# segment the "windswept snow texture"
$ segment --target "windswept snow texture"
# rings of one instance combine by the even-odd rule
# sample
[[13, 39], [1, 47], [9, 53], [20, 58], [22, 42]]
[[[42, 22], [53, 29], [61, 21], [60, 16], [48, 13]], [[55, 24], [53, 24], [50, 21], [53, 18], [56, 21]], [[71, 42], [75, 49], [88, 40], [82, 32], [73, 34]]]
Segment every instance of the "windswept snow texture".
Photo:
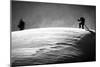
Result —
[[31, 65], [48, 64], [63, 63], [76, 62], [91, 61], [95, 61], [95, 34], [92, 33], [83, 29], [73, 28], [65, 28], [61, 27], [57, 28], [57, 27], [55, 28], [45, 28], [31, 29], [27, 30], [19, 31], [12, 32], [12, 41], [11, 60], [12, 60], [11, 62], [13, 66], [20, 66]]

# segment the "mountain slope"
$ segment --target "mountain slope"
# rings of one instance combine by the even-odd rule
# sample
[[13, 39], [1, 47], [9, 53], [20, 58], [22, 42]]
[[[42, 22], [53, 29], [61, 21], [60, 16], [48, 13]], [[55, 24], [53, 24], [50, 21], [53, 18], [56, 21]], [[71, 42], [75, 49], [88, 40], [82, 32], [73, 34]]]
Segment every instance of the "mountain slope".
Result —
[[55, 28], [45, 28], [31, 29], [27, 30], [19, 31], [12, 32], [12, 53], [11, 57], [12, 61], [12, 64], [16, 66], [19, 65], [17, 66], [24, 65], [33, 65], [40, 64], [57, 63], [71, 62], [84, 61], [94, 61], [95, 59], [95, 34], [92, 34], [96, 32], [92, 32], [92, 33], [83, 29], [73, 28], [65, 28], [61, 27], [57, 28], [57, 27]]

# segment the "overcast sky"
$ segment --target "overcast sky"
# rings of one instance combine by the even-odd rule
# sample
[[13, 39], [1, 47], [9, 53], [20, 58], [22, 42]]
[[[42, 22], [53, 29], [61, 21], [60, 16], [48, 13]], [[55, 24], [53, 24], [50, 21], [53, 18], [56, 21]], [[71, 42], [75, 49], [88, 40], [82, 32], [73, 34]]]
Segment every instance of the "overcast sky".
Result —
[[26, 24], [25, 27], [25, 29], [37, 28], [48, 27], [73, 27], [78, 28], [78, 24], [77, 19], [82, 16], [85, 17], [86, 21], [86, 25], [90, 28], [95, 30], [96, 20], [95, 11], [96, 13], [96, 7], [94, 6], [88, 6], [74, 5], [62, 4], [48, 3], [32, 2], [17, 1], [13, 1], [11, 5], [11, 29], [12, 31], [16, 31], [19, 30], [17, 26], [18, 25], [21, 18], [23, 18]]

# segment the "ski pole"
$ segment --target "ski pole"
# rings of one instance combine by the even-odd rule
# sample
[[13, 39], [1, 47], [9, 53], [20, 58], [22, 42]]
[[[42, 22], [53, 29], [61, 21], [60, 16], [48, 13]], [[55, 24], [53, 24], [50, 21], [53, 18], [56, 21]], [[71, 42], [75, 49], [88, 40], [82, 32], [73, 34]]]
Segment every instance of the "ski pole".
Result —
[[89, 31], [89, 29], [85, 24], [86, 29]]

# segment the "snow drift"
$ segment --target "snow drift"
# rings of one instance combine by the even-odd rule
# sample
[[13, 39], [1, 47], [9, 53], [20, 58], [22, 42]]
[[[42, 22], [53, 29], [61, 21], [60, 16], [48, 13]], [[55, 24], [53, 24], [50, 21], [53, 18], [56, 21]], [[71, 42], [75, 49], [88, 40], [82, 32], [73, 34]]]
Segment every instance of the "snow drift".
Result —
[[65, 28], [61, 27], [57, 28], [58, 27], [54, 28], [45, 28], [31, 29], [27, 30], [19, 31], [12, 32], [11, 36], [12, 38], [12, 43], [11, 48], [12, 46], [11, 55], [11, 60], [12, 60], [11, 62], [13, 66], [31, 65], [43, 64], [60, 63], [74, 62], [91, 61], [95, 61], [95, 32], [90, 31], [90, 32], [83, 29], [73, 28]]

